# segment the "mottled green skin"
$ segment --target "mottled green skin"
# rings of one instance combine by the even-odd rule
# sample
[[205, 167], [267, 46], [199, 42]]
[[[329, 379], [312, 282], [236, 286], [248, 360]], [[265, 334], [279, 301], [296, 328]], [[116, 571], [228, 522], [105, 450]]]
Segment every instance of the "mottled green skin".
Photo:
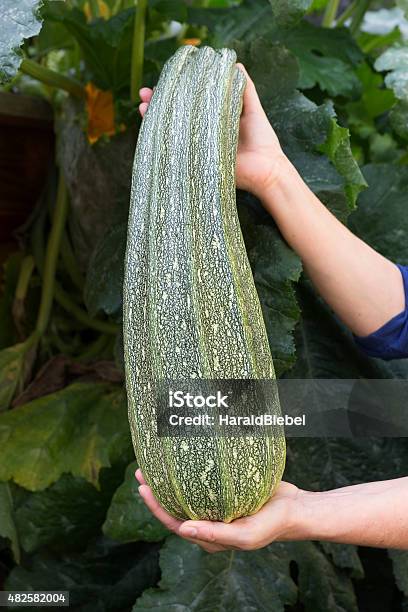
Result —
[[[285, 439], [281, 429], [276, 436], [159, 438], [156, 433], [156, 402], [153, 381], [165, 379], [265, 379], [276, 378], [261, 311], [238, 220], [235, 197], [235, 163], [239, 122], [245, 78], [235, 65], [234, 51], [184, 46], [165, 65], [141, 127], [134, 164], [124, 283], [124, 339], [129, 418], [136, 456], [146, 479], [160, 503], [175, 517], [229, 521], [256, 512], [269, 498], [282, 476], [285, 460]], [[277, 397], [271, 411], [281, 414]]]

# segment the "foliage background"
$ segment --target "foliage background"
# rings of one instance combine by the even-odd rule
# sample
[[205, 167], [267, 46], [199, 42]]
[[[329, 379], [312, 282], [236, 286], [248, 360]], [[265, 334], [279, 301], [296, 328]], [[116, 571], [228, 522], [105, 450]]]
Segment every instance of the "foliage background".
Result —
[[[70, 1], [4, 0], [1, 7], [0, 72], [6, 90], [45, 97], [54, 107], [58, 154], [42, 198], [20, 234], [21, 249], [5, 260], [0, 311], [0, 576], [4, 589], [69, 589], [73, 609], [84, 611], [167, 610], [170, 606], [190, 610], [376, 611], [408, 609], [408, 554], [400, 551], [380, 551], [318, 542], [276, 543], [252, 553], [230, 552], [211, 556], [168, 533], [151, 517], [138, 496], [124, 395], [121, 332], [121, 286], [132, 161], [139, 123], [131, 82], [135, 16], [143, 7], [127, 0]], [[287, 153], [313, 191], [351, 229], [390, 259], [408, 265], [407, 167], [408, 111], [408, 26], [405, 1], [385, 6], [364, 0], [354, 3], [320, 0], [285, 0], [199, 1], [149, 0], [145, 20], [143, 84], [154, 85], [164, 61], [185, 42], [234, 47], [255, 81], [265, 109]], [[351, 336], [315, 293], [302, 271], [301, 262], [282, 239], [272, 219], [265, 214], [257, 200], [245, 192], [236, 193], [241, 223], [279, 375], [300, 378], [384, 378], [408, 376], [407, 362], [385, 363], [362, 356]], [[285, 479], [307, 489], [318, 490], [408, 474], [408, 447], [405, 439], [290, 439]]]

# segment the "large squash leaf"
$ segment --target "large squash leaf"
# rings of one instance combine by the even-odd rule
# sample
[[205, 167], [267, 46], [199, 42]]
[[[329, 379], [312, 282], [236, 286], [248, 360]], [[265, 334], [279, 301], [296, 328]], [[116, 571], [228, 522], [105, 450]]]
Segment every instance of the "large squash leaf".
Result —
[[64, 474], [59, 480], [44, 491], [30, 493], [15, 486], [12, 487], [15, 510], [14, 516], [21, 547], [27, 552], [32, 553], [45, 546], [54, 550], [69, 552], [83, 548], [84, 543], [98, 535], [101, 529], [112, 494], [122, 473], [122, 470], [102, 469], [100, 476], [100, 491], [83, 478], [75, 477], [69, 474]]
[[20, 558], [20, 551], [18, 538], [13, 511], [13, 500], [9, 484], [0, 482], [0, 537], [7, 538], [10, 542], [14, 557], [17, 562]]
[[14, 253], [5, 261], [2, 267], [2, 289], [0, 297], [0, 320], [2, 324], [0, 326], [0, 349], [6, 348], [14, 345], [17, 341], [17, 333], [12, 313], [15, 292], [18, 280], [21, 263], [23, 257], [21, 253]]
[[29, 38], [38, 34], [41, 29], [41, 20], [39, 16], [39, 9], [42, 4], [42, 0], [20, 0], [17, 2], [14, 0], [2, 0], [0, 7], [0, 82], [6, 82], [13, 78], [20, 66], [22, 59], [21, 47], [25, 39]]
[[[298, 601], [303, 603], [306, 612], [322, 612], [340, 610], [351, 612], [357, 612], [359, 609], [351, 580], [347, 571], [341, 571], [333, 565], [329, 557], [325, 555], [318, 545], [312, 542], [297, 542], [283, 545], [288, 555], [295, 563], [299, 571], [298, 586]], [[276, 547], [277, 543], [271, 546]]]
[[24, 370], [24, 366], [26, 351], [26, 345], [23, 343], [19, 343], [11, 347], [6, 348], [0, 351], [0, 412], [8, 409], [17, 390], [21, 382], [21, 378]]
[[[336, 117], [333, 107], [329, 102], [318, 106], [299, 92], [297, 88], [299, 81], [299, 65], [297, 59], [282, 45], [261, 38], [246, 44], [236, 43], [239, 58], [247, 67], [255, 83], [263, 105], [285, 151], [309, 186], [332, 211], [341, 219], [346, 219], [351, 207], [347, 192], [358, 192], [365, 184], [350, 150], [348, 136], [345, 132], [333, 134], [333, 121]], [[331, 160], [317, 152], [326, 143], [331, 144], [326, 148]], [[341, 140], [341, 155], [338, 154], [338, 140]]]
[[32, 491], [42, 490], [58, 480], [64, 472], [84, 478], [95, 486], [99, 486], [99, 473], [102, 467], [108, 467], [118, 461], [131, 456], [131, 448], [124, 391], [111, 385], [74, 383], [61, 391], [45, 396], [0, 415], [0, 480], [6, 481], [11, 479], [21, 486]]
[[292, 25], [299, 21], [312, 5], [312, 0], [282, 0], [278, 2], [274, 0], [270, 0], [274, 17], [279, 25]]
[[[322, 490], [359, 483], [406, 476], [408, 463], [408, 449], [404, 438], [378, 438], [358, 437], [354, 439], [290, 439], [285, 479], [307, 489]], [[394, 364], [368, 358], [358, 350], [351, 335], [316, 294], [309, 283], [303, 282], [298, 289], [298, 297], [302, 312], [302, 317], [296, 333], [296, 340], [298, 360], [290, 375], [296, 378], [344, 378], [349, 379], [407, 377], [408, 359]], [[405, 222], [406, 197], [408, 176], [406, 167], [389, 164], [364, 166], [363, 172], [369, 188], [359, 195], [359, 207], [349, 218], [351, 229], [385, 256], [402, 263], [408, 263], [408, 227]], [[406, 571], [406, 554], [390, 551], [396, 579], [400, 589], [405, 591], [404, 571]], [[346, 554], [353, 573], [360, 572], [353, 547], [347, 549], [341, 548], [342, 556], [333, 559], [336, 564], [343, 563]], [[350, 413], [351, 425], [354, 416]]]
[[[118, 244], [124, 240], [126, 231], [125, 225], [129, 206], [132, 169], [136, 138], [136, 133], [130, 130], [115, 136], [107, 142], [99, 141], [91, 147], [78, 120], [79, 108], [72, 100], [65, 105], [62, 120], [58, 127], [60, 136], [59, 141], [59, 159], [64, 172], [70, 196], [70, 209], [69, 222], [74, 251], [81, 268], [85, 271], [89, 267], [90, 259], [95, 248], [107, 232], [107, 219], [111, 228], [122, 224], [123, 237], [117, 234]], [[104, 250], [108, 258], [105, 266], [100, 256], [96, 265], [103, 265], [110, 278], [116, 278], [117, 269], [109, 271], [110, 251]], [[117, 303], [121, 303], [121, 295], [116, 295], [114, 299]], [[99, 275], [99, 271], [95, 269], [94, 278]], [[110, 293], [110, 288], [105, 284]]]
[[[235, 43], [239, 58], [244, 62], [253, 78], [267, 114], [286, 152], [312, 190], [344, 222], [354, 206], [357, 195], [366, 183], [351, 153], [348, 131], [337, 125], [333, 108], [330, 104], [316, 105], [297, 90], [299, 78], [299, 66], [295, 57], [281, 44], [260, 39], [249, 43]], [[292, 333], [301, 313], [295, 299], [293, 284], [299, 279], [301, 268], [300, 260], [287, 246], [269, 217], [260, 213], [254, 198], [239, 195], [241, 222], [262, 306], [272, 353], [276, 362], [277, 371], [280, 376], [294, 363], [295, 349]]]
[[299, 257], [292, 251], [282, 239], [276, 227], [268, 222], [259, 212], [254, 212], [255, 199], [240, 191], [239, 198], [239, 211], [242, 228], [255, 282], [263, 313], [268, 336], [274, 361], [275, 370], [278, 377], [295, 362], [293, 331], [298, 321], [300, 313], [293, 284], [298, 281], [302, 268]]
[[169, 534], [168, 530], [156, 519], [152, 515], [141, 498], [138, 491], [138, 484], [135, 477], [135, 472], [138, 465], [134, 462], [127, 467], [125, 479], [121, 486], [117, 489], [113, 497], [103, 528], [105, 534], [115, 540], [125, 543], [143, 540], [142, 541], [154, 542], [162, 540]]
[[198, 547], [175, 536], [171, 536], [159, 553], [162, 576], [158, 589], [146, 591], [133, 608], [134, 612], [151, 611], [151, 612], [166, 611], [173, 607], [188, 610], [192, 612], [203, 610], [238, 610], [242, 612], [253, 610], [274, 610], [274, 612], [284, 612], [284, 606], [294, 604], [296, 600], [296, 587], [289, 574], [290, 560], [282, 546], [270, 547], [251, 553], [231, 551], [210, 555]]
[[357, 163], [353, 158], [350, 146], [350, 134], [348, 129], [340, 126], [332, 118], [331, 127], [326, 142], [321, 146], [320, 150], [326, 154], [335, 166], [338, 172], [342, 175], [346, 182], [345, 187], [345, 191], [350, 205], [350, 209], [354, 208], [359, 193], [363, 189], [368, 186]]
[[401, 550], [392, 550], [388, 552], [393, 564], [394, 572], [396, 579], [397, 585], [408, 599], [408, 552]]
[[51, 21], [62, 24], [77, 42], [81, 49], [89, 79], [102, 89], [118, 92], [129, 83], [132, 38], [134, 18], [134, 9], [124, 10], [107, 20], [100, 18], [88, 23], [84, 12], [76, 8], [71, 9], [64, 3], [50, 4], [45, 12], [45, 16]]
[[[347, 575], [336, 569], [314, 543], [285, 544], [276, 543], [257, 551], [249, 552], [231, 551], [210, 555], [198, 547], [176, 537], [170, 537], [161, 551], [160, 561], [162, 576], [158, 589], [146, 591], [133, 608], [134, 612], [150, 611], [157, 612], [175, 607], [193, 611], [220, 609], [244, 612], [254, 610], [272, 610], [276, 612], [284, 612], [286, 606], [303, 603], [307, 612], [325, 612], [336, 609], [351, 612], [358, 610], [351, 582]], [[297, 586], [290, 576], [289, 567], [292, 562], [297, 565], [299, 578]]]
[[369, 188], [360, 195], [358, 208], [350, 217], [350, 225], [351, 229], [377, 250], [390, 259], [401, 264], [408, 265], [408, 203], [407, 199], [408, 181], [408, 170], [407, 166], [391, 164], [372, 164], [364, 167], [363, 172]]
[[98, 242], [95, 248], [89, 263], [84, 295], [85, 302], [91, 315], [95, 316], [100, 310], [110, 315], [116, 315], [120, 312], [122, 304], [123, 271], [126, 243], [126, 224], [119, 224], [109, 229]]
[[361, 92], [361, 86], [356, 71], [356, 67], [362, 59], [362, 54], [347, 28], [330, 29], [318, 27], [306, 21], [301, 21], [297, 27], [289, 30], [277, 29], [274, 36], [288, 47], [299, 60], [300, 72], [299, 88], [308, 89], [317, 85], [331, 96], [354, 96]]
[[[114, 612], [122, 610], [129, 610], [133, 602], [143, 591], [156, 583], [159, 576], [157, 545], [120, 545], [101, 537], [84, 548], [83, 554], [74, 553], [58, 556], [49, 551], [44, 551], [31, 557], [29, 562], [13, 569], [4, 586], [9, 590], [19, 590], [48, 591], [51, 587], [57, 590], [70, 591], [70, 607], [81, 612]], [[31, 607], [27, 610], [39, 610]]]
[[208, 40], [212, 46], [216, 47], [229, 46], [234, 39], [244, 40], [251, 39], [255, 36], [270, 30], [274, 23], [274, 20], [270, 3], [266, 0], [244, 0], [239, 5], [228, 8], [188, 8], [188, 22], [195, 25], [202, 25], [208, 28]]

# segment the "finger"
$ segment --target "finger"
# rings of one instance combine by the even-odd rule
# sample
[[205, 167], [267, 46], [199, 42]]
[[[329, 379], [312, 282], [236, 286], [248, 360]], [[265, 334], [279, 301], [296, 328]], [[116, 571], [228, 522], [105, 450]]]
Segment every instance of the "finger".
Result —
[[183, 522], [179, 529], [179, 534], [193, 539], [233, 548], [239, 548], [247, 544], [247, 531], [241, 526], [239, 520], [228, 524], [220, 522], [204, 521], [187, 521]]
[[217, 544], [214, 544], [193, 539], [184, 537], [179, 534], [177, 534], [185, 540], [191, 543], [199, 546], [204, 550], [209, 553], [212, 553], [219, 552], [227, 550], [227, 548]]
[[262, 107], [255, 85], [242, 63], [236, 63], [237, 67], [243, 72], [246, 78], [246, 84], [243, 97], [243, 113], [258, 112]]
[[165, 511], [154, 497], [152, 492], [150, 488], [146, 485], [141, 485], [139, 488], [139, 492], [144, 502], [148, 508], [157, 519], [168, 529], [176, 533], [183, 522], [175, 518]]
[[153, 94], [153, 90], [150, 88], [144, 87], [139, 90], [140, 100], [141, 98], [142, 102], [149, 103], [151, 99]]
[[143, 476], [142, 472], [140, 468], [138, 468], [135, 473], [135, 476], [138, 481], [141, 485], [145, 485], [147, 484]]
[[142, 117], [143, 117], [146, 112], [148, 108], [148, 103], [142, 102], [144, 103], [139, 104], [139, 111]]
[[220, 545], [216, 545], [200, 541], [194, 541], [192, 542], [196, 544], [199, 546], [208, 553], [213, 554], [219, 552], [223, 552], [227, 550], [228, 550], [228, 548]]

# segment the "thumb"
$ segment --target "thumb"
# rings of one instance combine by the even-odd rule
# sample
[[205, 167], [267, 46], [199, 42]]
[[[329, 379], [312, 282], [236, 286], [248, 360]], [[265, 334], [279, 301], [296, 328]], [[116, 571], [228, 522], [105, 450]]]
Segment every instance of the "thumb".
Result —
[[259, 98], [255, 85], [242, 63], [237, 63], [236, 65], [239, 70], [245, 75], [246, 79], [246, 86], [244, 91], [243, 100], [243, 113], [251, 113], [256, 112], [263, 111], [262, 105]]

